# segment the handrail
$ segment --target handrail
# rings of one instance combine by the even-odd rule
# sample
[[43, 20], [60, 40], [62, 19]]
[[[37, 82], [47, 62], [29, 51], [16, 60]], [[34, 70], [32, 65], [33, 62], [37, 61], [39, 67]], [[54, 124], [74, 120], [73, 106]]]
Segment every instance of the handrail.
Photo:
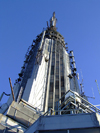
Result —
[[[79, 102], [77, 103], [79, 103], [87, 109], [91, 111], [91, 112], [95, 112], [94, 111], [90, 109], [90, 108]], [[72, 99], [75, 100], [75, 98], [71, 96], [68, 97]], [[75, 105], [72, 101], [71, 103], [74, 105]], [[96, 111], [96, 110], [95, 109], [95, 111]]]
[[[46, 113], [44, 113], [42, 116], [51, 116], [51, 115], [58, 115], [58, 114], [55, 113], [59, 113], [59, 115], [63, 115], [67, 113], [63, 113], [63, 112], [69, 112], [69, 111], [73, 111], [73, 109], [67, 109], [67, 110], [52, 110], [52, 113], [50, 113], [50, 110], [47, 111]], [[79, 109], [74, 109], [74, 111], [81, 111], [85, 113], [86, 111], [80, 108]], [[62, 113], [63, 113], [63, 114]]]
[[36, 111], [36, 108], [32, 106], [32, 105], [25, 101], [26, 100], [21, 99], [20, 101], [21, 101], [32, 108]]
[[[61, 101], [64, 96], [65, 98], [65, 95], [69, 92], [73, 93], [75, 95], [79, 98], [84, 101], [89, 105], [91, 106], [89, 107], [93, 109], [97, 112], [98, 110], [100, 114], [100, 109], [96, 107], [83, 98], [77, 94], [72, 91], [73, 90], [69, 90], [56, 102], [59, 103], [60, 99]], [[60, 105], [61, 107], [61, 104], [65, 104], [63, 103], [67, 100], [64, 100]], [[75, 100], [75, 99], [74, 98], [74, 100]], [[79, 101], [79, 103], [80, 103], [80, 102]], [[82, 104], [82, 103], [81, 102], [81, 104]]]

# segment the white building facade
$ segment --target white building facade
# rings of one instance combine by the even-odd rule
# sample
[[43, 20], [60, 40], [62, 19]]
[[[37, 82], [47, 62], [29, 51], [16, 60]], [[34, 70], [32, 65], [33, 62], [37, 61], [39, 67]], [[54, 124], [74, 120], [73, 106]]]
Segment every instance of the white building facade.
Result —
[[[33, 42], [31, 46], [29, 47], [25, 56], [25, 60], [20, 73], [19, 72], [19, 77], [16, 81], [13, 88], [13, 92], [10, 96], [7, 102], [0, 107], [0, 132], [4, 133], [13, 132], [24, 133], [22, 132], [31, 133], [29, 132], [36, 133], [49, 133], [54, 132], [72, 133], [87, 132], [91, 133], [93, 131], [100, 132], [100, 115], [97, 113], [100, 113], [100, 109], [97, 108], [87, 101], [86, 97], [82, 91], [82, 85], [80, 91], [78, 83], [78, 77], [73, 51], [70, 51], [68, 54], [67, 46], [62, 35], [57, 31], [56, 26], [56, 19], [54, 12], [49, 25], [47, 22], [47, 28], [43, 32], [39, 34]], [[86, 125], [86, 118], [89, 121]], [[95, 125], [94, 120], [97, 120]], [[12, 96], [13, 93], [13, 98]]]

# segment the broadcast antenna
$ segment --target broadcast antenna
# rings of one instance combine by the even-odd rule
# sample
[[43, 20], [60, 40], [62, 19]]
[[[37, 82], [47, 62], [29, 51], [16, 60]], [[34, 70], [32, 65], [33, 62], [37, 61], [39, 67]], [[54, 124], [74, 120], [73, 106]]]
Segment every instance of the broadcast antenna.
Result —
[[80, 84], [81, 90], [81, 96], [86, 96], [87, 98], [91, 98], [95, 99], [94, 92], [93, 91], [93, 87], [92, 90], [93, 97], [87, 96], [84, 94], [84, 91], [83, 86], [84, 88], [83, 83], [83, 78], [82, 71], [80, 69], [81, 75], [82, 80]]
[[98, 85], [97, 80], [95, 80], [98, 90], [98, 91], [100, 95], [100, 90]]

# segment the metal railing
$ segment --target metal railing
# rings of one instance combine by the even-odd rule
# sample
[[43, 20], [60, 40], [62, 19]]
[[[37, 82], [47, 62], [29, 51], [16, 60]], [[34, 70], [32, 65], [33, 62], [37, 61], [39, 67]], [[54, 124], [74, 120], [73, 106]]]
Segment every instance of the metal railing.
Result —
[[[100, 113], [100, 109], [96, 107], [90, 103], [85, 99], [76, 93], [71, 90], [68, 90], [56, 103], [56, 110], [51, 109], [53, 108], [50, 109], [45, 113], [42, 115], [45, 116], [57, 115], [72, 114], [87, 113], [94, 113], [92, 112]], [[69, 96], [67, 98], [66, 95], [70, 92], [71, 92]], [[79, 100], [76, 99], [79, 98]], [[61, 100], [64, 99], [63, 101]], [[72, 107], [69, 106], [71, 105]]]
[[[84, 108], [92, 112], [95, 112], [100, 113], [100, 109], [96, 107], [90, 103], [85, 99], [80, 96], [76, 93], [71, 90], [68, 90], [56, 103], [57, 107], [55, 107], [59, 110], [61, 110], [65, 107], [62, 106], [66, 106], [66, 104], [70, 102], [77, 106], [78, 106], [84, 109]], [[73, 95], [74, 96], [71, 95], [66, 98], [65, 97], [70, 91]], [[77, 99], [78, 97], [80, 100], [79, 102]], [[64, 100], [62, 103], [61, 100], [64, 99]]]

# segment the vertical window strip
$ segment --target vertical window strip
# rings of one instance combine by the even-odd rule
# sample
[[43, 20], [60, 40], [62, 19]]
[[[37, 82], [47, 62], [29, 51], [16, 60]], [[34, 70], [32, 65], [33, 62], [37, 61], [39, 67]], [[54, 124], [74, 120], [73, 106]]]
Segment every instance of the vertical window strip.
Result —
[[50, 86], [49, 91], [49, 95], [48, 108], [49, 110], [49, 108], [53, 108], [53, 99], [54, 85], [54, 75], [55, 61], [55, 45], [53, 40], [53, 45], [52, 56], [51, 69], [50, 80], [50, 84], [49, 88]]
[[55, 102], [59, 100], [59, 51], [58, 53], [59, 49], [59, 45], [57, 43], [56, 45], [56, 67], [55, 80]]
[[[60, 51], [60, 74], [61, 88], [61, 97], [65, 94], [65, 90], [64, 81], [64, 70], [63, 57], [63, 47]], [[63, 102], [64, 98], [60, 101]]]

